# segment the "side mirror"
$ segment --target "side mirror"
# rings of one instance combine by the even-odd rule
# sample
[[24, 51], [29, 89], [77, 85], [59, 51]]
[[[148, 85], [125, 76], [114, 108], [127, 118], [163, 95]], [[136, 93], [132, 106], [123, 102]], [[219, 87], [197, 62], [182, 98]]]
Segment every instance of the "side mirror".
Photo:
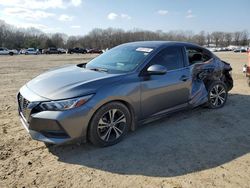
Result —
[[149, 75], [163, 75], [167, 73], [167, 68], [161, 65], [156, 64], [154, 65], [150, 65], [152, 66], [148, 67], [147, 72]]

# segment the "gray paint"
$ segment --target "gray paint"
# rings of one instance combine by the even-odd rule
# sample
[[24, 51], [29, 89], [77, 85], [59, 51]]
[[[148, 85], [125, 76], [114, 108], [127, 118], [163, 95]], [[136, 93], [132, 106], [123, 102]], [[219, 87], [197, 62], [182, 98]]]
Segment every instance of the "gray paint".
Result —
[[[49, 71], [35, 78], [29, 82], [20, 89], [20, 94], [26, 99], [33, 103], [44, 101], [67, 99], [90, 94], [95, 94], [88, 102], [81, 107], [65, 111], [51, 111], [33, 112], [30, 108], [30, 117], [27, 122], [22, 118], [23, 125], [30, 133], [33, 138], [42, 141], [58, 144], [81, 138], [85, 140], [90, 119], [99, 107], [111, 101], [119, 100], [124, 102], [129, 105], [134, 113], [135, 122], [141, 121], [188, 107], [194, 107], [207, 102], [207, 93], [205, 83], [206, 79], [217, 80], [221, 78], [224, 69], [230, 69], [230, 66], [223, 63], [216, 56], [208, 63], [197, 64], [192, 66], [187, 66], [188, 61], [184, 51], [186, 46], [196, 46], [192, 44], [176, 42], [140, 42], [124, 44], [125, 45], [134, 45], [140, 47], [149, 47], [154, 48], [153, 53], [135, 70], [129, 73], [123, 74], [110, 74], [103, 72], [98, 72], [89, 70], [76, 66], [69, 66]], [[186, 66], [177, 70], [167, 71], [166, 74], [158, 75], [144, 75], [142, 73], [147, 66], [150, 60], [164, 48], [171, 46], [182, 46], [184, 62]], [[47, 124], [54, 120], [66, 133], [70, 138], [60, 139], [47, 138], [39, 131], [35, 130], [35, 123], [39, 121], [39, 127], [43, 121]], [[202, 73], [206, 75], [202, 78], [197, 77]]]

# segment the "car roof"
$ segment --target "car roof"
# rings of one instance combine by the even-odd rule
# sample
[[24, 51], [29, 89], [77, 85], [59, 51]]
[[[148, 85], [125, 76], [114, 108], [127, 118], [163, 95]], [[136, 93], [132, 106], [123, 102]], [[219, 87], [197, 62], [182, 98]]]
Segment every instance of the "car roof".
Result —
[[192, 43], [187, 42], [173, 41], [139, 41], [137, 42], [132, 42], [123, 44], [124, 46], [128, 46], [143, 47], [160, 48], [160, 47], [175, 46], [195, 47], [204, 48], [200, 46]]

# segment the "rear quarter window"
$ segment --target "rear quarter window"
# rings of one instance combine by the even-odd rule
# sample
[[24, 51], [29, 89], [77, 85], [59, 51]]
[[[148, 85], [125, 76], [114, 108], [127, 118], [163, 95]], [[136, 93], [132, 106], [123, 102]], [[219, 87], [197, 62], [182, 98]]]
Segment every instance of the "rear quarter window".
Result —
[[186, 53], [188, 58], [189, 64], [190, 65], [192, 65], [198, 63], [203, 63], [208, 61], [213, 58], [213, 55], [208, 51], [201, 48], [190, 47], [186, 47]]

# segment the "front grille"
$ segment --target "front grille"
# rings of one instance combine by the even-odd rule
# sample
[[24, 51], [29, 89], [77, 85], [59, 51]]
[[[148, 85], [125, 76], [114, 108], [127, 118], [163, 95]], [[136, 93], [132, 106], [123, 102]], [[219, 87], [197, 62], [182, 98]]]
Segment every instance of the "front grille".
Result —
[[29, 109], [29, 105], [31, 103], [26, 99], [19, 93], [18, 96], [18, 100], [19, 108], [20, 112], [26, 120], [27, 122], [30, 114], [31, 109]]

